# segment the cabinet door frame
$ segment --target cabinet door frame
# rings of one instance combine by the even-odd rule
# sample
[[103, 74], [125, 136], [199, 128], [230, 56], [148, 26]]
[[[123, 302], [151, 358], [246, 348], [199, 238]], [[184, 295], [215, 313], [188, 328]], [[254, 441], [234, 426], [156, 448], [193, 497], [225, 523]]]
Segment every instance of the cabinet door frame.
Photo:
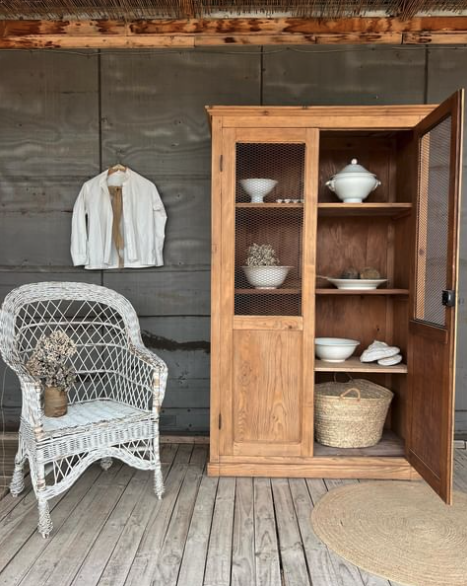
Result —
[[[217, 458], [224, 456], [237, 457], [241, 460], [242, 455], [275, 456], [299, 456], [310, 457], [313, 453], [313, 398], [314, 376], [314, 299], [316, 256], [317, 196], [318, 190], [319, 134], [318, 129], [300, 128], [265, 129], [260, 127], [256, 128], [231, 127], [222, 129], [222, 193], [221, 230], [222, 238], [219, 288], [222, 299], [219, 305], [220, 333], [218, 337], [223, 347], [215, 349], [213, 358], [220, 363], [218, 382], [216, 386], [222, 423], [219, 432], [219, 452]], [[235, 222], [236, 146], [239, 142], [270, 143], [300, 143], [305, 145], [304, 191], [305, 203], [303, 212], [302, 293], [302, 316], [234, 316]], [[298, 330], [302, 333], [301, 413], [296, 415], [300, 416], [301, 438], [297, 443], [258, 443], [242, 446], [235, 444], [235, 433], [233, 427], [234, 406], [233, 361], [234, 346], [233, 342], [234, 330]]]
[[[425, 271], [426, 243], [429, 238], [429, 226], [425, 226], [421, 219], [424, 214], [427, 223], [428, 189], [428, 167], [424, 175], [422, 166], [429, 164], [420, 155], [421, 139], [451, 117], [449, 177], [446, 273], [446, 288], [457, 291], [459, 215], [462, 156], [463, 91], [458, 91], [422, 120], [414, 129], [417, 157], [416, 199], [414, 209], [415, 234], [414, 265], [412, 276], [409, 327], [409, 387], [406, 452], [408, 461], [444, 501], [450, 504], [452, 500], [454, 410], [456, 352], [456, 307], [446, 307], [444, 326], [432, 324], [419, 317], [417, 282], [420, 274]], [[422, 376], [425, 384], [430, 386], [430, 392], [437, 394], [441, 407], [438, 412], [430, 412], [430, 421], [414, 404], [416, 393], [420, 402], [422, 394], [421, 384]], [[422, 445], [425, 434], [427, 447], [434, 439], [439, 442], [439, 461], [430, 460], [430, 454], [416, 448]], [[423, 353], [427, 358], [427, 364], [423, 363]], [[439, 292], [441, 301], [442, 288]], [[427, 400], [430, 395], [426, 390]]]

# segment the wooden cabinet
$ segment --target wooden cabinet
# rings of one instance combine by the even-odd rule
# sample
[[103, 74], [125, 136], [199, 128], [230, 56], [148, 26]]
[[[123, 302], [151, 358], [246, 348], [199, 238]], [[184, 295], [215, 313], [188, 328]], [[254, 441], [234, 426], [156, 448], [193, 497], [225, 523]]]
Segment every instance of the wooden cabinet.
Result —
[[[455, 364], [455, 307], [443, 304], [443, 292], [456, 290], [463, 94], [459, 92], [439, 106], [331, 107], [208, 107], [213, 139], [212, 172], [212, 316], [211, 437], [210, 475], [228, 475], [347, 477], [412, 479], [421, 474], [448, 503], [451, 497], [454, 372]], [[313, 419], [314, 385], [342, 372], [373, 380], [395, 392], [382, 441], [371, 449], [328, 449], [314, 442]], [[337, 365], [315, 359], [314, 336], [350, 337], [360, 341], [357, 355], [376, 338], [401, 347], [404, 363], [388, 367], [361, 363], [357, 356]], [[343, 204], [325, 185], [327, 179], [355, 158], [381, 180], [381, 184], [362, 204]], [[273, 246], [280, 267], [287, 267], [285, 281], [272, 289], [269, 282], [254, 283], [245, 268], [248, 247], [255, 243]], [[388, 281], [386, 287], [367, 292], [335, 290], [321, 275], [338, 275], [348, 266], [377, 268]], [[261, 201], [252, 204], [245, 180], [264, 178], [277, 182]]]

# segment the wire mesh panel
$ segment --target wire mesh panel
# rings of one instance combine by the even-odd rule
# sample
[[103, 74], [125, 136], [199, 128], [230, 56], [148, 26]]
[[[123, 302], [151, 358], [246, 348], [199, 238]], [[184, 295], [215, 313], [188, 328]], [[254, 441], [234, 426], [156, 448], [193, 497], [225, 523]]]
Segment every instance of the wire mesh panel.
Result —
[[24, 304], [16, 316], [16, 348], [23, 361], [27, 362], [42, 339], [58, 331], [65, 333], [76, 345], [77, 352], [68, 359], [76, 375], [76, 380], [67, 397], [70, 404], [77, 400], [87, 400], [99, 397], [110, 388], [114, 391], [118, 388], [115, 378], [115, 366], [128, 343], [128, 335], [123, 318], [116, 310], [106, 304], [93, 301], [81, 300], [48, 299]]
[[418, 262], [416, 280], [416, 319], [440, 326], [445, 326], [445, 308], [442, 303], [442, 290], [447, 288], [449, 209], [451, 130], [451, 116], [442, 122], [421, 138], [420, 145], [420, 152], [419, 201]]
[[301, 303], [303, 206], [304, 202], [303, 195], [305, 152], [305, 145], [298, 143], [238, 143], [236, 151], [236, 180], [235, 315], [301, 315]]

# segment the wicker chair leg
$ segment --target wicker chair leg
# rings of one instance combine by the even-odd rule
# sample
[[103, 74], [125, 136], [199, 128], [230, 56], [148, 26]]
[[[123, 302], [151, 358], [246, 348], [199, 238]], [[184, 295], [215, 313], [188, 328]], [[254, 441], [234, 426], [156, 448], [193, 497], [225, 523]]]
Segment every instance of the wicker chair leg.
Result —
[[160, 501], [163, 495], [165, 490], [163, 480], [162, 471], [160, 465], [158, 465], [154, 472], [154, 487], [155, 493], [157, 497]]
[[24, 460], [18, 460], [17, 458], [14, 471], [10, 485], [10, 491], [13, 497], [17, 497], [23, 492], [24, 488], [24, 474], [23, 470], [24, 464]]
[[100, 459], [100, 464], [101, 468], [105, 471], [109, 469], [112, 466], [113, 462], [112, 458], [108, 457], [107, 457]]
[[154, 438], [153, 443], [154, 459], [156, 466], [154, 473], [154, 490], [156, 495], [158, 499], [161, 499], [164, 492], [164, 485], [161, 467], [160, 458], [159, 433], [159, 423], [158, 416], [154, 424]]
[[50, 533], [52, 532], [53, 526], [50, 514], [49, 507], [47, 500], [42, 498], [38, 498], [38, 505], [39, 515], [38, 530], [43, 538], [47, 538]]

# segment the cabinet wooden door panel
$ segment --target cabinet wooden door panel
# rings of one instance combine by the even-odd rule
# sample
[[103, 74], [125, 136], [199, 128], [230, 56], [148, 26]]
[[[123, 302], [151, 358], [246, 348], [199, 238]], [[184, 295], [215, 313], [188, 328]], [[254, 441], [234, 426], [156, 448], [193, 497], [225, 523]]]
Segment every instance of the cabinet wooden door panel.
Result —
[[[219, 442], [219, 456], [237, 457], [256, 456], [311, 456], [313, 447], [313, 358], [316, 215], [318, 151], [318, 131], [308, 129], [283, 129], [279, 132], [261, 129], [224, 128], [222, 132], [222, 212], [221, 225], [222, 241], [221, 264], [220, 339], [222, 343], [219, 380], [213, 381], [221, 394], [218, 428]], [[244, 269], [248, 247], [255, 243], [273, 246], [281, 265], [290, 267], [285, 283], [275, 288], [253, 286], [246, 277]], [[262, 203], [252, 206], [244, 181], [252, 178], [274, 180], [276, 185]], [[305, 204], [277, 204], [276, 199], [305, 199]]]
[[446, 306], [443, 302], [443, 291], [455, 291], [457, 283], [458, 230], [462, 134], [463, 92], [458, 92], [429, 115], [415, 129], [418, 152], [418, 177], [417, 186], [415, 266], [412, 289], [409, 331], [409, 388], [407, 456], [411, 464], [446, 502], [450, 503], [452, 496], [452, 459], [455, 358], [455, 331], [456, 325], [455, 304]]
[[302, 331], [270, 331], [264, 330], [254, 331], [236, 330], [234, 336], [233, 385], [235, 390], [233, 401], [234, 454], [264, 455], [271, 453], [278, 453], [300, 454], [301, 426], [300, 417], [302, 404]]

